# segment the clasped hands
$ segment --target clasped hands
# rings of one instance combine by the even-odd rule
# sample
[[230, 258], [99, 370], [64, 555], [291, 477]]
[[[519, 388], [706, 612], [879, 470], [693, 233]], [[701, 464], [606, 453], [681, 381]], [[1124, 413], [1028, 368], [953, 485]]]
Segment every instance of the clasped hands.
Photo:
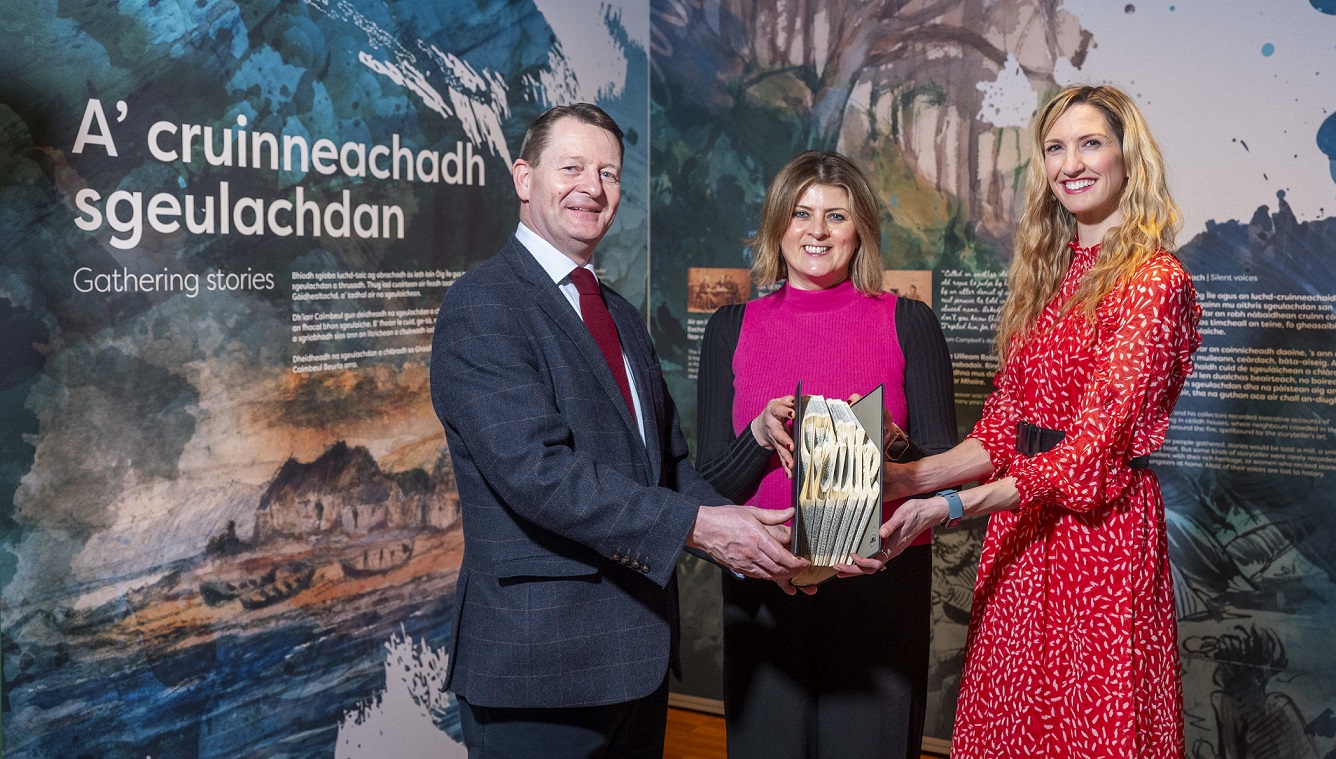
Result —
[[[701, 506], [687, 545], [704, 551], [718, 563], [748, 577], [774, 581], [784, 592], [793, 595], [799, 590], [810, 595], [816, 592], [817, 586], [795, 587], [791, 579], [810, 566], [810, 562], [793, 554], [789, 549], [792, 531], [784, 524], [794, 516], [794, 509], [770, 510], [738, 505]], [[946, 513], [943, 498], [905, 502], [879, 529], [883, 549], [869, 557], [851, 555], [849, 564], [834, 565], [841, 578], [879, 572], [890, 559], [902, 552], [924, 530], [940, 522]], [[934, 506], [933, 500], [943, 501], [941, 508], [916, 508], [915, 505]]]

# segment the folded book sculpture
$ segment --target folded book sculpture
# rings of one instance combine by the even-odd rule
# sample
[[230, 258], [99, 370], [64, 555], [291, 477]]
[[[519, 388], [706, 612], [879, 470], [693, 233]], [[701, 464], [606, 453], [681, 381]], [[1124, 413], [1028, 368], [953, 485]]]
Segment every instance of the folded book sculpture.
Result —
[[833, 564], [848, 563], [852, 553], [868, 556], [880, 549], [879, 531], [882, 499], [882, 386], [852, 404], [818, 395], [803, 396], [799, 384], [793, 434], [795, 449], [793, 500], [796, 511], [793, 529], [793, 552], [809, 560], [814, 565], [792, 580], [798, 586], [817, 584], [836, 575]]

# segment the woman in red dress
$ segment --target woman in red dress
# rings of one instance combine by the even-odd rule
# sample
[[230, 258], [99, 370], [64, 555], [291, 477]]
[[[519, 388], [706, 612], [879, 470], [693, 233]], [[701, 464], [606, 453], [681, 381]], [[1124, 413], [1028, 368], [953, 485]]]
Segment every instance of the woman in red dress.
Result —
[[[887, 497], [927, 492], [985, 478], [979, 487], [910, 501], [880, 528], [886, 554], [894, 555], [932, 525], [991, 513], [975, 588], [951, 757], [1179, 759], [1184, 755], [1178, 638], [1161, 491], [1146, 458], [1162, 445], [1172, 410], [1191, 367], [1200, 311], [1190, 276], [1170, 251], [1181, 216], [1167, 189], [1161, 153], [1134, 102], [1114, 87], [1071, 86], [1058, 93], [1038, 114], [1025, 213], [1017, 230], [1008, 299], [1000, 314], [996, 387], [970, 437], [951, 450], [910, 464], [887, 464]], [[881, 561], [859, 559], [846, 573], [878, 571]]]

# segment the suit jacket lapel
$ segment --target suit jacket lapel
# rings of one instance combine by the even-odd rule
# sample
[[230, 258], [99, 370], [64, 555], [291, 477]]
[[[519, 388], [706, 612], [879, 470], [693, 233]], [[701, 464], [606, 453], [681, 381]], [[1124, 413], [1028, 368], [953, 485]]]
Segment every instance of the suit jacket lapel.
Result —
[[[591, 366], [601, 388], [618, 409], [624, 423], [637, 440], [641, 439], [640, 431], [602, 354], [588, 329], [557, 286], [524, 246], [513, 235], [501, 253], [506, 256], [522, 280], [530, 284], [536, 303], [573, 342], [586, 362]], [[651, 412], [646, 406], [643, 388], [645, 372], [632, 357], [632, 365], [637, 374], [637, 384], [644, 413], [648, 416]], [[613, 317], [620, 331], [624, 329], [622, 322]], [[646, 441], [651, 436], [647, 432]]]

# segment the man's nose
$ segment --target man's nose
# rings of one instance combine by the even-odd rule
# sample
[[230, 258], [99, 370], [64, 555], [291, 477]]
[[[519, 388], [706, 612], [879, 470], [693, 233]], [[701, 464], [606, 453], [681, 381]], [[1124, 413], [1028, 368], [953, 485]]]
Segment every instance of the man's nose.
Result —
[[604, 189], [599, 170], [595, 167], [582, 172], [580, 179], [580, 189], [591, 197], [597, 198], [604, 194]]

